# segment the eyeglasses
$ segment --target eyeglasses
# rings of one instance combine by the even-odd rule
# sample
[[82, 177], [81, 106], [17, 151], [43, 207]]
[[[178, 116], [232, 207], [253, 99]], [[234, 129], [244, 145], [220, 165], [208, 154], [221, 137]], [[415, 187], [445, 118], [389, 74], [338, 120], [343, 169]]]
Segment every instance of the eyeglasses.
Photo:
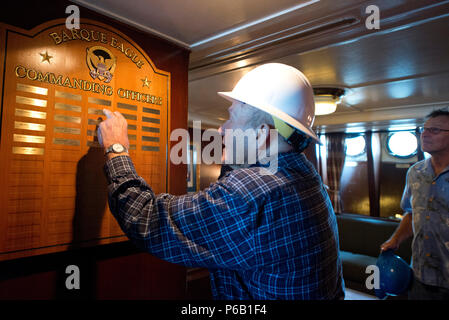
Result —
[[430, 133], [435, 135], [438, 134], [443, 131], [449, 132], [449, 130], [433, 127], [419, 127], [419, 132], [422, 133], [425, 131], [429, 132]]

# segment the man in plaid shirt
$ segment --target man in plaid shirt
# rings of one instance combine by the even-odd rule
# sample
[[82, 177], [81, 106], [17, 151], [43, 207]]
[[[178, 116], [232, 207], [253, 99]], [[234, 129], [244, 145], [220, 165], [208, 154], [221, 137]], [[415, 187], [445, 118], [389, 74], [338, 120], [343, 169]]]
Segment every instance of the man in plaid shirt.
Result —
[[[223, 133], [237, 129], [262, 129], [257, 136], [258, 145], [265, 145], [269, 150], [269, 129], [276, 128], [281, 135], [277, 139], [277, 170], [270, 174], [266, 173], [259, 162], [251, 165], [246, 162], [227, 173], [217, 181], [204, 190], [192, 195], [175, 196], [168, 194], [155, 195], [151, 188], [136, 172], [132, 162], [126, 151], [129, 146], [126, 121], [119, 112], [104, 111], [108, 118], [99, 126], [99, 138], [107, 153], [105, 168], [108, 184], [110, 209], [127, 236], [139, 247], [166, 261], [192, 267], [204, 267], [210, 270], [212, 292], [215, 299], [343, 299], [344, 293], [336, 218], [330, 201], [320, 177], [302, 152], [312, 139], [317, 140], [316, 136], [280, 113], [268, 113], [255, 102], [249, 103], [235, 98], [229, 110], [230, 118], [219, 130]], [[268, 64], [271, 82], [267, 88], [258, 84], [258, 95], [272, 89], [277, 83], [279, 91], [290, 89], [290, 95], [300, 110], [310, 107], [310, 85], [304, 75], [294, 68], [277, 64]], [[311, 112], [304, 111], [302, 116], [306, 118]], [[261, 78], [261, 74], [255, 74], [255, 79]], [[292, 81], [294, 88], [287, 88]]]

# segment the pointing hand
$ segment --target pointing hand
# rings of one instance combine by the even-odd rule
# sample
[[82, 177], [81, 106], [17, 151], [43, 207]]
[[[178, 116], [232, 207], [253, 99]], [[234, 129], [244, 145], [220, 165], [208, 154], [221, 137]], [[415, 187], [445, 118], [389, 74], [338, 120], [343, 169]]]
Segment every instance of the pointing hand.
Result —
[[121, 113], [117, 111], [113, 112], [104, 108], [103, 111], [107, 118], [105, 121], [101, 122], [97, 130], [97, 134], [100, 145], [101, 145], [106, 149], [110, 146], [115, 143], [119, 143], [129, 149], [129, 144], [127, 128], [127, 122]]

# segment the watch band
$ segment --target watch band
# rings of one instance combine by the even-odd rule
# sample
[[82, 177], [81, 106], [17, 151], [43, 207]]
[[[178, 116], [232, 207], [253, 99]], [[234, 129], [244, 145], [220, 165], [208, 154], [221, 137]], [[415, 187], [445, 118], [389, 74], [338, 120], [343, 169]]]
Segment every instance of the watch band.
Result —
[[[114, 153], [118, 154], [119, 153], [128, 152], [128, 151], [126, 147], [119, 143], [115, 143], [111, 145], [105, 150], [105, 155], [106, 155], [110, 153]], [[114, 145], [115, 147], [120, 146], [122, 150], [120, 151], [118, 151], [114, 150]]]

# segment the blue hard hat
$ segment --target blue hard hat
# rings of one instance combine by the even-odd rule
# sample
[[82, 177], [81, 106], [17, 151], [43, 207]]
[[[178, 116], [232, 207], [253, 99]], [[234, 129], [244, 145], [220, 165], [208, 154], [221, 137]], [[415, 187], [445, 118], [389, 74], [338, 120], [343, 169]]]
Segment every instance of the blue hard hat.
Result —
[[375, 289], [376, 296], [380, 299], [385, 299], [389, 295], [395, 296], [403, 293], [408, 290], [412, 280], [413, 274], [412, 270], [409, 264], [400, 257], [394, 254], [394, 250], [386, 250], [380, 254], [375, 265], [379, 268], [380, 280], [379, 289]]

